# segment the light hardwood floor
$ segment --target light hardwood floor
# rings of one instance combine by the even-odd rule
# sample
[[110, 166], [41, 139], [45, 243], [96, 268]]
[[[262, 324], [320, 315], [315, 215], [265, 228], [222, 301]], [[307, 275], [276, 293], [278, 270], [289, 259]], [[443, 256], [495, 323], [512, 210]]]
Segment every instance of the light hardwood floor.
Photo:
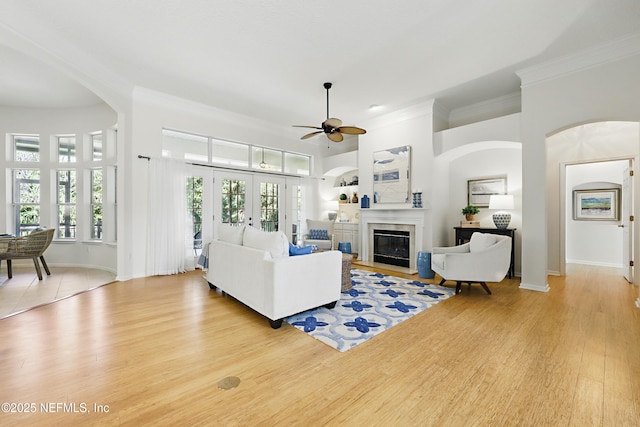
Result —
[[[142, 425], [381, 426], [639, 426], [640, 420], [640, 310], [635, 305], [638, 288], [627, 284], [616, 272], [605, 268], [571, 266], [568, 277], [549, 277], [550, 293], [520, 290], [516, 279], [491, 285], [491, 297], [475, 285], [425, 311], [343, 354], [286, 324], [279, 330], [272, 330], [266, 320], [231, 298], [210, 290], [199, 272], [118, 282], [1, 320], [0, 325], [0, 401], [19, 404], [36, 403], [36, 414], [0, 413], [0, 425]], [[222, 390], [216, 384], [230, 375], [241, 379], [238, 388]], [[64, 403], [75, 404], [76, 413], [64, 412]]]
[[39, 280], [33, 264], [25, 266], [14, 264], [13, 277], [8, 279], [5, 262], [0, 269], [0, 319], [25, 311], [37, 306], [72, 296], [78, 293], [86, 291], [113, 281], [116, 275], [103, 270], [78, 267], [64, 267], [50, 266], [51, 275], [47, 275], [43, 270], [43, 280]]

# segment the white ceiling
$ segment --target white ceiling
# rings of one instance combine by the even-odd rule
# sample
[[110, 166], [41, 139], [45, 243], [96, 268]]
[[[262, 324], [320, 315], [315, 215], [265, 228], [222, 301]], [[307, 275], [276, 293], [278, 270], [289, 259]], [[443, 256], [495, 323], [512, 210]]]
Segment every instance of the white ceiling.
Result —
[[[92, 75], [109, 87], [109, 75], [128, 85], [144, 87], [287, 126], [293, 124], [319, 124], [326, 116], [324, 81], [335, 83], [331, 93], [331, 116], [342, 118], [346, 124], [357, 124], [375, 114], [436, 97], [450, 110], [519, 91], [516, 70], [640, 32], [640, 0], [405, 0], [393, 3], [385, 0], [326, 0], [321, 2], [306, 0], [54, 0], [2, 0], [0, 23], [0, 79], [0, 105], [28, 107], [83, 106], [99, 102], [96, 96], [81, 86], [65, 70], [78, 70], [78, 74]], [[27, 56], [8, 34], [16, 34], [34, 47]], [[367, 109], [372, 103], [384, 106], [375, 113]], [[32, 53], [45, 53], [46, 63]]]

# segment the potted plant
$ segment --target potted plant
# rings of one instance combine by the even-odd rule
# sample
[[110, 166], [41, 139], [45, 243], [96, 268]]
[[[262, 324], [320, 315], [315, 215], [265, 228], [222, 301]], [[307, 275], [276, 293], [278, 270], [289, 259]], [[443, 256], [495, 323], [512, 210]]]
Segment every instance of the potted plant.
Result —
[[479, 208], [473, 205], [468, 205], [462, 209], [462, 214], [464, 214], [467, 221], [473, 221], [475, 220], [475, 216], [479, 213]]
[[348, 203], [348, 197], [345, 193], [341, 193], [339, 196], [339, 203], [344, 204], [344, 203]]

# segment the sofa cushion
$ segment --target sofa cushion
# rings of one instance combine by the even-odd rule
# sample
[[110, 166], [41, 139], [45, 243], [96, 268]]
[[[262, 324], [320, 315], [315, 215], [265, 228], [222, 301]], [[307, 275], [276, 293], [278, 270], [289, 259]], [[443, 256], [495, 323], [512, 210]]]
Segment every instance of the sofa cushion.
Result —
[[312, 230], [327, 230], [327, 235], [330, 236], [334, 234], [334, 230], [335, 220], [313, 220], [307, 219], [307, 229], [309, 233]]
[[238, 226], [227, 224], [218, 224], [218, 240], [229, 243], [239, 245], [243, 245], [243, 237], [244, 233], [245, 225], [238, 225]]
[[309, 232], [309, 239], [314, 240], [330, 240], [328, 230], [324, 229], [310, 229]]
[[496, 236], [491, 234], [485, 233], [479, 233], [477, 232], [472, 234], [470, 241], [469, 250], [471, 252], [475, 252], [484, 250], [488, 248], [496, 243]]
[[263, 250], [270, 252], [272, 258], [289, 257], [289, 243], [287, 237], [282, 231], [270, 232], [265, 232], [254, 227], [246, 226], [244, 232], [243, 241], [243, 245], [251, 248]]

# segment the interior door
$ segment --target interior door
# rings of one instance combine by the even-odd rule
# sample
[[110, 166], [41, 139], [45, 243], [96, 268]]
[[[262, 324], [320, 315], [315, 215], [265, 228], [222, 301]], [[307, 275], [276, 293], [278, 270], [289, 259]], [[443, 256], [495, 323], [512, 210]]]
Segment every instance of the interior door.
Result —
[[632, 183], [632, 169], [628, 168], [623, 172], [621, 210], [622, 222], [621, 226], [623, 229], [623, 246], [622, 250], [623, 256], [623, 274], [625, 278], [629, 283], [633, 283], [633, 268], [632, 264], [633, 256], [633, 223], [630, 219], [633, 214], [632, 208], [633, 200], [632, 196], [633, 192]]

